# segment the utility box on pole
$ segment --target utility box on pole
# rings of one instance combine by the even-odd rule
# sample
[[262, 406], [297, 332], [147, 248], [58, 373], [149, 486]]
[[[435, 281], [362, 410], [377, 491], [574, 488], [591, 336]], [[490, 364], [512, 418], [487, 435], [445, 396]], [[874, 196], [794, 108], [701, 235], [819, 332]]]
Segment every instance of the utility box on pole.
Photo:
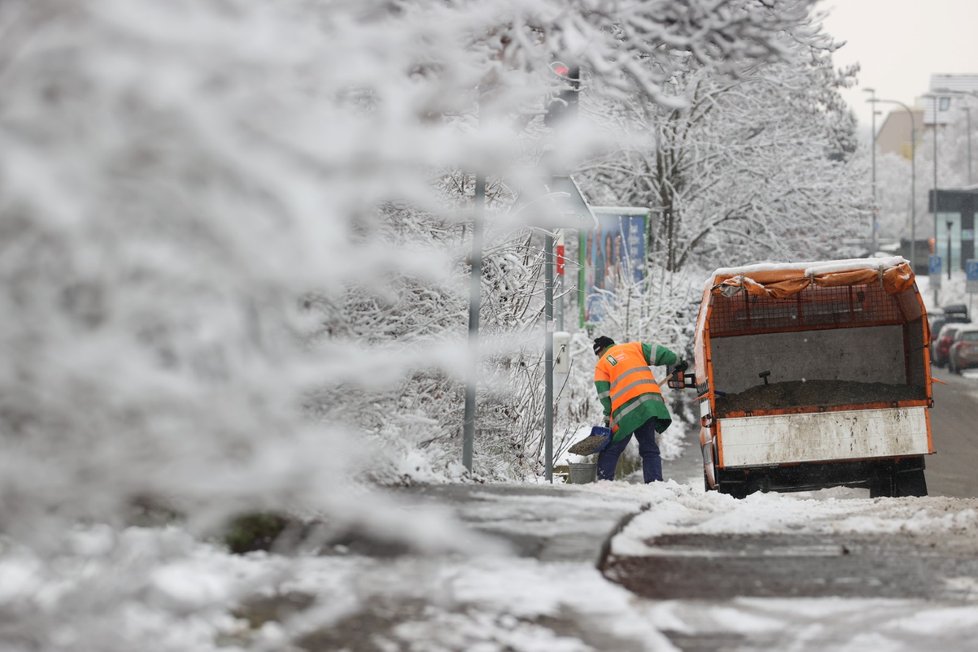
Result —
[[553, 336], [553, 343], [555, 354], [554, 370], [555, 374], [567, 375], [570, 371], [570, 361], [569, 346], [571, 338], [570, 333], [562, 331], [556, 331]]

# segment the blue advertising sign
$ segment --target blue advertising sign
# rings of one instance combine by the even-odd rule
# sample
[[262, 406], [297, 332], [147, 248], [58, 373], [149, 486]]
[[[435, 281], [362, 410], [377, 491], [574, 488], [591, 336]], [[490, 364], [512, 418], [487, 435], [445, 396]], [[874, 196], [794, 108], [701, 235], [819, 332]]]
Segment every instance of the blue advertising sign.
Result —
[[965, 264], [966, 278], [966, 291], [969, 293], [978, 293], [978, 260], [972, 259], [968, 259]]
[[938, 255], [931, 254], [929, 257], [929, 280], [931, 288], [937, 288], [941, 287], [941, 280], [942, 258]]
[[621, 207], [592, 207], [592, 211], [598, 221], [597, 228], [580, 232], [581, 272], [579, 299], [581, 310], [581, 325], [598, 323], [603, 319], [609, 303], [614, 301], [619, 293], [644, 280], [646, 275], [646, 249], [649, 215], [648, 209]]

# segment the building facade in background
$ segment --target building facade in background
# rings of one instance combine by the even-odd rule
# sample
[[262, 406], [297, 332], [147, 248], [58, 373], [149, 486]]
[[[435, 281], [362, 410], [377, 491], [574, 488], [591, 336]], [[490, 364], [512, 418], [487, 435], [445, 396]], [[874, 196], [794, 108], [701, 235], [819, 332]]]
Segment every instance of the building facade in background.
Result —
[[[919, 145], [923, 134], [928, 130], [944, 126], [958, 119], [959, 109], [967, 104], [970, 97], [978, 99], [978, 74], [932, 74], [928, 91], [917, 98], [912, 108], [916, 125], [916, 140]], [[900, 107], [889, 111], [876, 135], [876, 143], [880, 154], [895, 153], [909, 160], [912, 151], [910, 135], [911, 131], [910, 115]]]
[[[936, 228], [936, 237], [934, 253], [941, 256], [944, 261], [943, 265], [948, 265], [947, 259], [950, 252], [950, 270], [964, 270], [966, 260], [975, 258], [975, 213], [978, 206], [978, 188], [970, 187], [959, 189], [941, 189], [937, 191], [938, 206]], [[932, 191], [929, 196], [929, 210], [933, 213], [935, 195]]]

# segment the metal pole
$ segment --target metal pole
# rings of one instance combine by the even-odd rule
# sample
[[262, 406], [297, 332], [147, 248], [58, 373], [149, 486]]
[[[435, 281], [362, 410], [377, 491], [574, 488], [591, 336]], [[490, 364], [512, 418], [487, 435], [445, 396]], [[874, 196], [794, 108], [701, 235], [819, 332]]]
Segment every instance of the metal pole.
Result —
[[554, 273], [553, 260], [554, 239], [552, 233], [548, 231], [545, 237], [545, 393], [544, 401], [545, 453], [545, 479], [552, 484], [553, 450], [553, 335], [554, 331], [553, 312]]
[[[934, 196], [932, 210], [935, 254], [937, 250], [938, 200], [938, 158], [937, 140], [938, 132], [937, 128], [938, 100], [938, 96], [932, 96], [933, 102], [933, 126], [934, 130], [933, 135], [933, 156], [934, 160], [933, 167], [933, 190]], [[934, 291], [934, 303], [936, 306], [939, 302], [939, 290], [935, 286]], [[947, 261], [948, 267], [951, 261]]]
[[911, 108], [904, 103], [896, 100], [882, 99], [876, 98], [874, 93], [874, 97], [869, 100], [873, 105], [873, 110], [875, 114], [875, 103], [886, 103], [898, 105], [909, 114], [911, 129], [910, 133], [911, 155], [911, 233], [910, 262], [911, 266], [915, 266], [916, 258], [915, 250], [916, 242], [916, 209], [915, 186], [915, 157], [916, 127], [914, 114]]
[[937, 230], [938, 196], [937, 194], [938, 182], [938, 148], [937, 137], [938, 133], [937, 128], [938, 98], [935, 94], [933, 97], [933, 109], [934, 113], [933, 122], [933, 178], [934, 200], [932, 209], [934, 216], [934, 230], [935, 246], [936, 248]]
[[948, 219], [947, 224], [947, 280], [951, 281], [951, 226], [955, 223]]
[[871, 246], [871, 255], [877, 251], [877, 223], [878, 217], [876, 167], [876, 137], [875, 117], [876, 113], [875, 100], [875, 89], [868, 89], [871, 93], [871, 109], [872, 107], [871, 120], [872, 180], [872, 191], [873, 201], [871, 227], [871, 236], [870, 240]]
[[485, 175], [477, 174], [476, 179], [472, 239], [472, 249], [471, 258], [468, 326], [468, 376], [466, 388], [463, 427], [462, 464], [471, 473], [473, 464], [473, 447], [476, 411], [476, 393], [479, 357], [478, 336], [480, 318], [483, 234], [486, 187]]
[[915, 254], [916, 238], [915, 234], [916, 212], [915, 187], [915, 124], [915, 119], [913, 113], [908, 107], [904, 106], [910, 115], [911, 123], [911, 268], [915, 265], [916, 261]]
[[972, 132], [970, 107], [962, 107], [966, 114], [967, 144], [968, 157], [967, 161], [968, 177], [968, 186], [973, 185], [972, 166]]

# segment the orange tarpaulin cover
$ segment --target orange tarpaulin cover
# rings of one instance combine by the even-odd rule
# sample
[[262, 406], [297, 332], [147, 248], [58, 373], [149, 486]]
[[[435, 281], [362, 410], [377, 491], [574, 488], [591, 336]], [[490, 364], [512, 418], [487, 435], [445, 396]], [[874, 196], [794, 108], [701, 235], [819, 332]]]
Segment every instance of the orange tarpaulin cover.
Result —
[[719, 281], [712, 289], [729, 297], [743, 290], [752, 295], [783, 299], [797, 295], [811, 285], [818, 287], [837, 287], [881, 283], [887, 294], [898, 294], [914, 286], [914, 274], [907, 261], [899, 264], [880, 269], [866, 266], [855, 266], [851, 269], [842, 269], [817, 273], [810, 273], [804, 269], [769, 269], [753, 271], [748, 275], [744, 274], [731, 276]]

